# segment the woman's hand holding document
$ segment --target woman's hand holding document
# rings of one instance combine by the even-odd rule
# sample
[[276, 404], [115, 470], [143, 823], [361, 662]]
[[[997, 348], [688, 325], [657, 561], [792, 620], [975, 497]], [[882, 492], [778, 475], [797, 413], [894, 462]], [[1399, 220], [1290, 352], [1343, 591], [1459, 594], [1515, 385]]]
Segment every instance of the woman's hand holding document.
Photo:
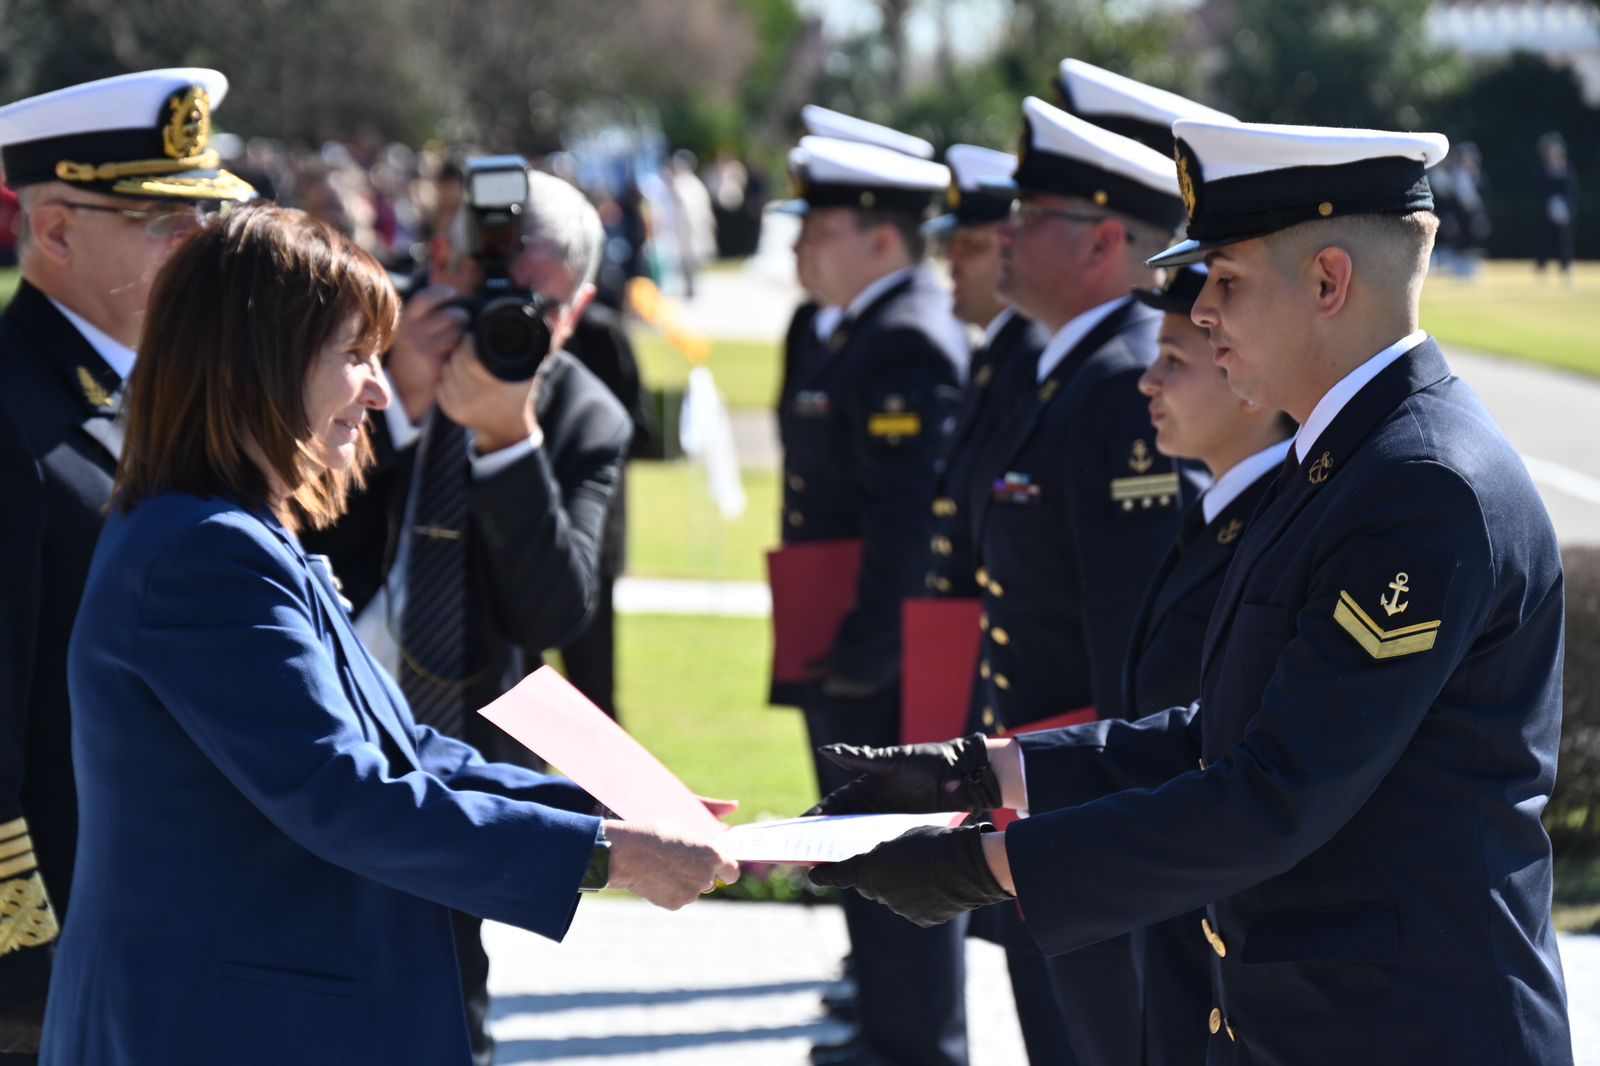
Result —
[[[736, 827], [726, 827], [680, 779], [550, 667], [543, 667], [479, 712], [570, 778], [622, 820], [677, 827], [684, 835], [711, 843], [722, 856], [733, 861], [808, 864], [839, 861], [867, 851], [917, 826], [949, 826], [961, 821], [961, 813], [860, 815], [844, 817], [810, 817]], [[614, 862], [620, 870], [625, 858], [614, 843]]]

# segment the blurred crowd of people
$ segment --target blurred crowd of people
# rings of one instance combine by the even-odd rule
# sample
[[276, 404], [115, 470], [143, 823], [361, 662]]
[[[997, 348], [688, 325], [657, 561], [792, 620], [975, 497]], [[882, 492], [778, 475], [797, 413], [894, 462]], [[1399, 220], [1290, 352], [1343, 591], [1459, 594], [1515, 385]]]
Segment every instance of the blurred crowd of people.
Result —
[[[605, 254], [597, 284], [597, 298], [608, 306], [620, 308], [625, 285], [633, 277], [648, 277], [680, 294], [692, 297], [697, 270], [718, 257], [748, 254], [754, 250], [767, 188], [766, 176], [726, 152], [704, 165], [691, 151], [680, 149], [658, 163], [588, 159], [566, 152], [551, 153], [535, 164], [582, 188], [599, 211], [606, 230]], [[318, 147], [292, 145], [270, 138], [233, 139], [222, 146], [231, 166], [270, 200], [300, 208], [349, 237], [397, 274], [408, 275], [427, 260], [429, 244], [442, 237], [464, 198], [463, 175], [459, 160], [473, 152], [432, 142], [418, 149], [399, 143], [329, 141]], [[0, 232], [5, 232], [6, 203], [0, 199]], [[8, 250], [0, 240], [0, 263]]]

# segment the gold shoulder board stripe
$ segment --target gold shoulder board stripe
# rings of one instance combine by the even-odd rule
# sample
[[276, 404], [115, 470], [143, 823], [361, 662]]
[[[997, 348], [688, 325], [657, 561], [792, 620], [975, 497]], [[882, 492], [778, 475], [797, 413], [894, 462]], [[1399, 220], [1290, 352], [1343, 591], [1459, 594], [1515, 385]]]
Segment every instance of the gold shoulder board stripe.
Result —
[[876, 437], [899, 436], [897, 437], [919, 436], [921, 427], [920, 414], [913, 412], [911, 413], [875, 414], [869, 416], [868, 430], [870, 435]]
[[41, 877], [36, 871], [32, 876], [0, 883], [0, 957], [20, 949], [45, 945], [56, 939], [59, 934], [59, 926]]
[[26, 852], [13, 858], [0, 861], [0, 880], [33, 870], [37, 865], [35, 856], [31, 848]]
[[1175, 496], [1178, 492], [1179, 483], [1177, 472], [1165, 474], [1113, 479], [1110, 483], [1111, 498], [1115, 500], [1134, 499], [1155, 496]]
[[31, 837], [25, 833], [22, 835], [0, 843], [0, 859], [9, 859], [26, 852], [32, 852]]
[[1389, 659], [1430, 650], [1434, 645], [1442, 620], [1438, 620], [1387, 630], [1378, 625], [1355, 601], [1348, 592], [1343, 591], [1333, 613], [1334, 620], [1374, 659]]
[[0, 841], [6, 840], [17, 835], [27, 832], [27, 823], [25, 818], [19, 817], [0, 825]]

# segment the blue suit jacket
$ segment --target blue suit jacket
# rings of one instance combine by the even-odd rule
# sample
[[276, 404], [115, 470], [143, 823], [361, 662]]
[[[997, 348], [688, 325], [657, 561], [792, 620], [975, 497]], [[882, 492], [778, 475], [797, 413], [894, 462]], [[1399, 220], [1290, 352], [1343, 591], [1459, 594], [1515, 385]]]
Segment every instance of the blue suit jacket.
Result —
[[368, 657], [351, 630], [325, 570], [276, 522], [230, 502], [169, 493], [106, 521], [68, 653], [81, 813], [76, 905], [53, 971], [42, 1061], [56, 1066], [142, 1064], [468, 1063], [470, 1059], [447, 906], [559, 938], [569, 924], [597, 828], [587, 797], [570, 782], [483, 760], [474, 749], [415, 724], [397, 687]]
[[1539, 817], [1552, 787], [1560, 727], [1563, 608], [1561, 564], [1551, 523], [1523, 465], [1486, 412], [1429, 340], [1384, 369], [1338, 414], [1291, 476], [1275, 485], [1238, 543], [1205, 638], [1198, 708], [1160, 712], [1136, 722], [1100, 722], [1022, 740], [1034, 817], [1009, 827], [1006, 846], [1028, 924], [1049, 952], [1061, 952], [1206, 904], [1216, 1013], [1191, 1021], [1212, 1031], [1207, 1061], [1274, 1066], [1345, 1063], [1559, 1064], [1572, 1062], [1562, 975], [1550, 914], [1552, 857]]

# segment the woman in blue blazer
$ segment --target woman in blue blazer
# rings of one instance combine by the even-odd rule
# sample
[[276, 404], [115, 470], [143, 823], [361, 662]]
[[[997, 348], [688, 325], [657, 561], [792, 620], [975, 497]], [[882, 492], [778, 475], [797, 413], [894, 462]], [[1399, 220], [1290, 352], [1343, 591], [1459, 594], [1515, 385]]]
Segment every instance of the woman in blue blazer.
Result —
[[368, 453], [362, 419], [389, 401], [378, 359], [398, 315], [393, 288], [372, 258], [299, 212], [253, 205], [212, 223], [176, 252], [156, 282], [130, 392], [125, 446], [111, 515], [97, 549], [68, 656], [82, 825], [74, 907], [56, 958], [41, 1058], [49, 1066], [466, 1063], [470, 1058], [447, 907], [560, 938], [569, 926], [584, 876], [609, 856], [612, 883], [674, 908], [738, 871], [709, 844], [596, 818], [593, 801], [568, 781], [482, 760], [474, 749], [415, 723], [402, 695], [355, 638], [327, 566], [301, 551], [295, 528], [332, 521]]

